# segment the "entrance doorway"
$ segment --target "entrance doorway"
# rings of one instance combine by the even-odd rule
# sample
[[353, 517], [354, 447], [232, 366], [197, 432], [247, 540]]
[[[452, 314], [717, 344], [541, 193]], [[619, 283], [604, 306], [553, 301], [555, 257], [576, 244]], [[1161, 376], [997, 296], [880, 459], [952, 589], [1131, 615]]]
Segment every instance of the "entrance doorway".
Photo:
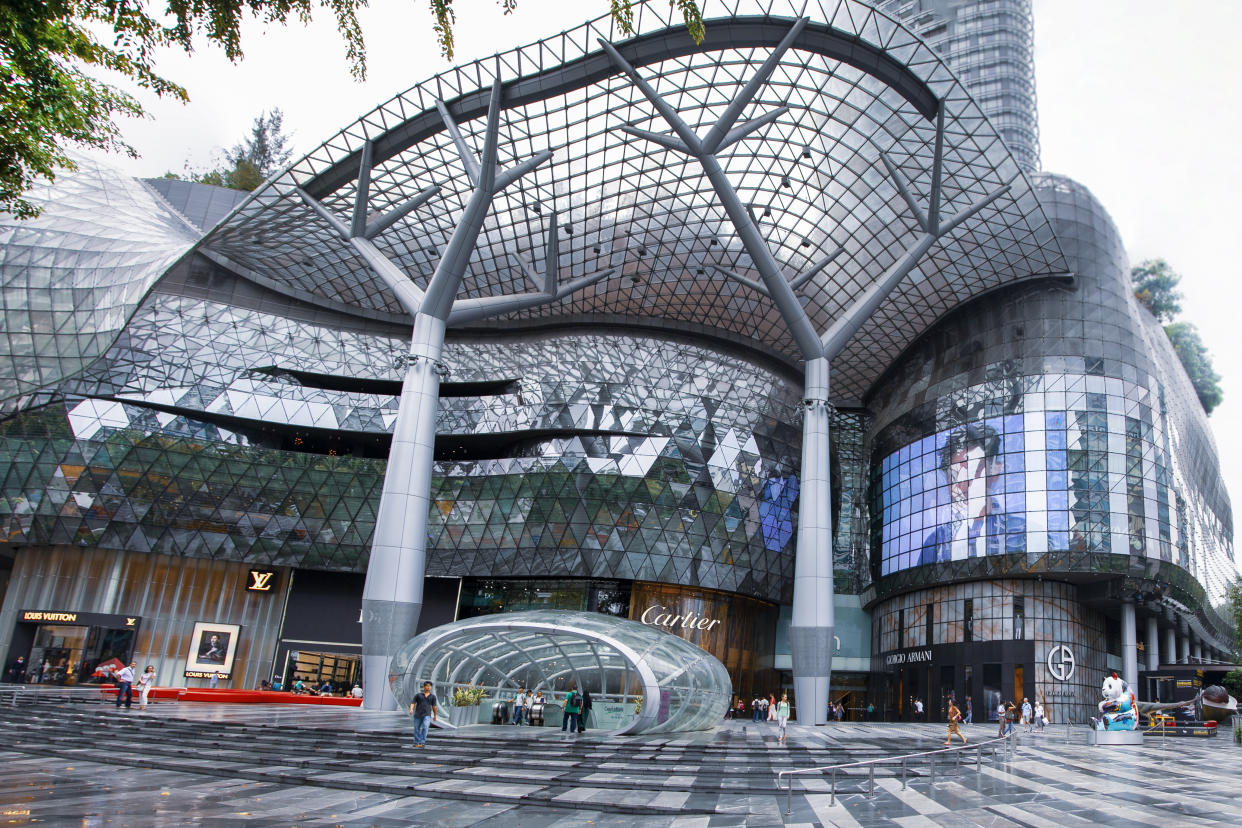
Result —
[[283, 686], [286, 690], [294, 688], [299, 680], [308, 692], [319, 692], [326, 683], [332, 695], [347, 695], [355, 684], [361, 684], [361, 655], [297, 650], [288, 652], [284, 674]]
[[108, 680], [108, 676], [94, 674], [101, 664], [109, 668], [128, 663], [134, 648], [135, 628], [118, 629], [105, 627], [58, 624], [41, 624], [34, 628], [29, 653], [26, 679], [28, 683], [67, 686], [95, 681]]

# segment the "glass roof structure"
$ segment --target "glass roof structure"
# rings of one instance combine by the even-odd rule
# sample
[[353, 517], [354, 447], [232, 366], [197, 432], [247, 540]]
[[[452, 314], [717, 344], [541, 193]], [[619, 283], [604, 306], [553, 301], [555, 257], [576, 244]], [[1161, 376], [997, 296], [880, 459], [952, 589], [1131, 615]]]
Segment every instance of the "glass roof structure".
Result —
[[[354, 206], [363, 147], [372, 146], [367, 220], [388, 214], [430, 187], [437, 194], [373, 238], [378, 249], [424, 290], [474, 187], [438, 105], [448, 111], [468, 146], [481, 146], [490, 87], [497, 77], [504, 84], [500, 162], [504, 167], [550, 148], [555, 157], [495, 198], [464, 277], [461, 299], [527, 292], [538, 272], [547, 233], [559, 233], [559, 279], [564, 282], [615, 267], [611, 277], [551, 304], [519, 310], [479, 327], [593, 320], [716, 333], [795, 362], [801, 355], [779, 311], [765, 293], [719, 273], [722, 268], [758, 284], [759, 274], [696, 161], [628, 134], [622, 126], [663, 133], [665, 122], [599, 46], [607, 39], [696, 131], [709, 128], [802, 15], [810, 20], [742, 117], [750, 120], [785, 106], [789, 110], [735, 144], [720, 162], [817, 330], [825, 330], [895, 263], [925, 229], [910, 203], [938, 203], [943, 216], [953, 216], [1008, 183], [1009, 189], [938, 242], [833, 361], [833, 401], [860, 401], [888, 364], [934, 321], [968, 298], [1015, 279], [1066, 273], [1062, 252], [1024, 173], [964, 87], [926, 44], [895, 20], [861, 2], [840, 1], [736, 0], [702, 3], [708, 38], [696, 46], [667, 2], [635, 3], [635, 36], [626, 38], [606, 16], [544, 41], [448, 70], [395, 97], [350, 125], [264, 186], [211, 231], [199, 250], [248, 278], [320, 304], [371, 318], [407, 320], [397, 300], [332, 224], [303, 201], [302, 189], [347, 224]], [[944, 107], [940, 188], [936, 191], [937, 114]], [[882, 154], [900, 173], [890, 175]]]
[[452, 688], [470, 683], [486, 688], [490, 695], [524, 688], [560, 696], [574, 683], [579, 689], [589, 690], [596, 704], [608, 701], [630, 704], [642, 697], [641, 709], [614, 733], [654, 733], [709, 729], [722, 720], [731, 698], [732, 684], [726, 668], [708, 652], [682, 638], [638, 622], [599, 613], [556, 610], [534, 610], [476, 617], [440, 626], [416, 636], [398, 651], [392, 662], [390, 681], [400, 709], [406, 709], [425, 681], [431, 681], [442, 705], [449, 705]]

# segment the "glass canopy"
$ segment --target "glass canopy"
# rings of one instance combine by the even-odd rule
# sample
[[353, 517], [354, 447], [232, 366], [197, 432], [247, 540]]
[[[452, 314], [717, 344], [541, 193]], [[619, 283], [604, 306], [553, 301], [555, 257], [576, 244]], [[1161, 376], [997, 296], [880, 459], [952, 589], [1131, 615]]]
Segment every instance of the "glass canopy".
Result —
[[731, 679], [723, 665], [709, 653], [681, 638], [637, 622], [598, 613], [551, 610], [535, 610], [472, 618], [437, 627], [415, 637], [399, 650], [392, 663], [390, 681], [399, 705], [407, 708], [424, 681], [431, 681], [442, 705], [450, 706], [452, 688], [470, 684], [484, 689], [489, 697], [503, 697], [523, 688], [546, 693], [551, 701], [558, 701], [571, 685], [590, 691], [595, 706], [618, 703], [633, 713], [612, 732], [636, 734], [709, 729], [723, 718], [732, 695]]
[[[925, 230], [885, 164], [898, 171], [910, 198], [924, 205], [935, 202], [945, 220], [1007, 183], [1010, 189], [937, 243], [833, 361], [833, 402], [860, 401], [888, 364], [936, 320], [963, 301], [1014, 279], [1065, 274], [1065, 260], [1033, 190], [996, 129], [933, 49], [897, 21], [864, 3], [847, 0], [713, 0], [702, 4], [708, 39], [695, 46], [676, 11], [662, 0], [634, 3], [635, 36], [622, 35], [605, 17], [529, 46], [451, 69], [400, 94], [334, 136], [264, 186], [209, 233], [200, 249], [251, 279], [312, 302], [374, 319], [410, 321], [359, 252], [299, 196], [303, 190], [346, 224], [355, 202], [362, 149], [370, 146], [368, 215], [383, 216], [430, 187], [437, 195], [375, 236], [374, 247], [421, 288], [425, 287], [474, 188], [439, 109], [449, 112], [469, 148], [480, 147], [492, 80], [502, 81], [501, 164], [506, 167], [548, 148], [555, 158], [497, 196], [475, 246], [459, 296], [465, 300], [527, 291], [549, 231], [558, 233], [562, 281], [613, 268], [613, 276], [561, 300], [478, 324], [509, 328], [567, 318], [710, 331], [794, 362], [800, 356], [775, 306], [765, 294], [722, 276], [721, 268], [756, 282], [760, 276], [697, 162], [626, 134], [622, 128], [667, 129], [645, 98], [603, 53], [597, 39], [608, 40], [695, 130], [706, 132], [800, 16], [810, 20], [749, 107], [747, 119], [788, 107], [776, 120], [733, 145], [720, 162], [817, 330], [828, 330]], [[943, 111], [943, 154], [937, 154], [937, 113]]]

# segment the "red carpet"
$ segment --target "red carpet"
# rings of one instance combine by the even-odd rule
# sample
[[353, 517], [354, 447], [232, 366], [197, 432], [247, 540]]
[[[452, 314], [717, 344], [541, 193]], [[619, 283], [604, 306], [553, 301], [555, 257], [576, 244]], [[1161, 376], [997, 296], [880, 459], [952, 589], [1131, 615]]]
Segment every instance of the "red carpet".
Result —
[[[306, 695], [297, 695], [287, 692], [234, 690], [228, 689], [156, 687], [151, 692], [150, 699], [157, 701], [172, 701], [253, 704], [300, 704], [346, 706], [357, 707], [361, 706], [361, 700], [350, 697]], [[100, 684], [100, 693], [106, 698], [111, 699], [115, 698], [115, 687]], [[135, 705], [138, 700], [138, 693], [134, 692]]]

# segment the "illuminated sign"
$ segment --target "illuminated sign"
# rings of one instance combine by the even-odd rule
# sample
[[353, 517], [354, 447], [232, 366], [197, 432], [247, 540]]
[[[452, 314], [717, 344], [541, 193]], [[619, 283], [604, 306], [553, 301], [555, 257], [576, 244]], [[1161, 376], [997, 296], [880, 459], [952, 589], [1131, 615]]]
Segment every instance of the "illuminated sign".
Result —
[[671, 613], [668, 609], [661, 605], [654, 605], [649, 607], [641, 614], [640, 621], [645, 624], [670, 629], [678, 628], [692, 630], [712, 630], [716, 624], [722, 623], [717, 619], [712, 619], [690, 612], [684, 615]]
[[271, 592], [274, 586], [276, 572], [269, 570], [262, 570], [250, 569], [249, 574], [250, 580], [247, 587], [247, 591], [264, 592]]
[[214, 675], [223, 680], [231, 678], [231, 673], [223, 671], [212, 671], [186, 670], [183, 677], [192, 678], [197, 678], [208, 679]]
[[22, 614], [21, 620], [31, 622], [54, 622], [73, 623], [77, 621], [78, 613], [60, 612], [32, 611], [27, 611]]
[[928, 648], [909, 651], [890, 653], [885, 656], [885, 665], [888, 667], [897, 666], [909, 663], [930, 663], [932, 660], [932, 650]]
[[141, 616], [58, 610], [20, 610], [16, 619], [20, 622], [43, 624], [64, 624], [80, 626], [90, 626], [114, 629], [137, 629], [141, 621]]
[[1065, 644], [1057, 644], [1049, 650], [1047, 661], [1048, 672], [1053, 678], [1059, 681], [1068, 681], [1073, 675], [1077, 663], [1070, 647]]

